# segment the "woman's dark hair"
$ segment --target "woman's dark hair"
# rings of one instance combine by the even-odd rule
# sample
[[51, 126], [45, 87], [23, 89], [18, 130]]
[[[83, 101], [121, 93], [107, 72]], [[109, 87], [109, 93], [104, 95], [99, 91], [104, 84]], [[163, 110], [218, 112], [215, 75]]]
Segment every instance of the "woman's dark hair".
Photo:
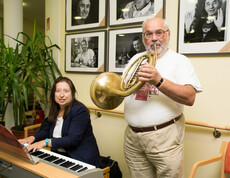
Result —
[[57, 120], [58, 112], [59, 114], [60, 107], [58, 103], [56, 103], [55, 99], [56, 85], [57, 83], [62, 82], [66, 82], [70, 87], [71, 92], [72, 96], [72, 101], [65, 107], [65, 111], [64, 114], [63, 119], [65, 119], [69, 112], [71, 108], [76, 102], [79, 103], [80, 103], [75, 97], [76, 90], [74, 85], [70, 79], [66, 77], [58, 77], [54, 82], [53, 86], [51, 91], [50, 98], [51, 105], [49, 114], [48, 119], [49, 121], [54, 122]]
[[[206, 0], [198, 0], [195, 8], [195, 17], [198, 21], [200, 18], [207, 18], [208, 15], [205, 9], [205, 6]], [[220, 9], [222, 6], [222, 2], [223, 4], [222, 0], [217, 0], [219, 3]]]

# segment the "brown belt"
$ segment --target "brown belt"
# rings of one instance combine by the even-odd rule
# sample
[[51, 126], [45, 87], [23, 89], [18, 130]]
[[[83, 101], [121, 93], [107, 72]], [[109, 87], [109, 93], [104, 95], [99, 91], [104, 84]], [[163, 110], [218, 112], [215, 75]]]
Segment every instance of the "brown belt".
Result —
[[155, 131], [159, 129], [163, 128], [172, 124], [179, 120], [182, 116], [182, 114], [173, 119], [167, 122], [162, 124], [149, 127], [139, 128], [131, 126], [130, 126], [133, 131], [136, 132], [142, 132]]

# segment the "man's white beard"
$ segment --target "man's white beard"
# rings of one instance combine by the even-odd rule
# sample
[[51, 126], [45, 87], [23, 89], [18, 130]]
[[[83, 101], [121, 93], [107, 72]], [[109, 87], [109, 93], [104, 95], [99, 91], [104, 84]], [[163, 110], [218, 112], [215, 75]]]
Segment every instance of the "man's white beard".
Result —
[[[156, 42], [157, 43], [151, 42], [149, 46], [147, 46], [147, 49], [148, 53], [153, 54], [154, 54], [156, 49], [157, 53], [158, 54], [162, 51], [162, 47], [161, 44]], [[158, 44], [160, 47], [159, 49], [156, 48], [155, 50], [154, 45], [155, 43], [157, 47]]]
[[[146, 46], [145, 42], [144, 44], [145, 46], [147, 51], [148, 51], [149, 54], [153, 54], [156, 52], [154, 51], [157, 50], [157, 55], [161, 55], [161, 54], [164, 50], [165, 48], [165, 51], [168, 47], [169, 42], [169, 38], [167, 37], [166, 41], [164, 43], [156, 42], [151, 42], [149, 46]], [[154, 45], [155, 44], [156, 44], [156, 48], [155, 50]], [[157, 48], [158, 47], [160, 48]]]

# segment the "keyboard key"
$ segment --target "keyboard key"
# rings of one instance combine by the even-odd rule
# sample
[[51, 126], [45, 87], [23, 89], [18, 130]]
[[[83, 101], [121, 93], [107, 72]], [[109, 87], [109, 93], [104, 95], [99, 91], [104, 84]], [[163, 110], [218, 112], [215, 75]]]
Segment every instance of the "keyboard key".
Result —
[[55, 164], [60, 164], [66, 161], [67, 160], [61, 159], [59, 159], [53, 162]]
[[38, 156], [38, 157], [42, 159], [46, 158], [46, 157], [50, 156], [50, 155], [46, 153]]
[[33, 151], [29, 152], [29, 154], [34, 156], [38, 156], [45, 153], [42, 152], [40, 151], [31, 152]]
[[60, 166], [67, 168], [71, 167], [71, 166], [75, 165], [75, 163], [68, 161], [65, 162], [59, 165]]
[[76, 171], [82, 168], [84, 166], [78, 164], [70, 168], [71, 170]]
[[86, 167], [83, 168], [77, 171], [78, 172], [79, 172], [89, 169]]
[[55, 156], [51, 156], [44, 159], [45, 160], [50, 162], [54, 162], [53, 161], [58, 159], [59, 158]]

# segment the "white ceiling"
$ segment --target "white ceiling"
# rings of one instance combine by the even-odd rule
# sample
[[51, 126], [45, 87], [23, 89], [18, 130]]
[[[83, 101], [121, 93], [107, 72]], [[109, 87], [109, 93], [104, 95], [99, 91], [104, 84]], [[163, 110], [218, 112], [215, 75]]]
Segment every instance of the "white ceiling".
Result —
[[[36, 18], [36, 22], [41, 25], [44, 26], [45, 26], [45, 0], [23, 0], [23, 3], [25, 3], [25, 6], [23, 6], [23, 18], [25, 19], [33, 22]], [[3, 4], [3, 0], [0, 0], [0, 10], [2, 14]]]

